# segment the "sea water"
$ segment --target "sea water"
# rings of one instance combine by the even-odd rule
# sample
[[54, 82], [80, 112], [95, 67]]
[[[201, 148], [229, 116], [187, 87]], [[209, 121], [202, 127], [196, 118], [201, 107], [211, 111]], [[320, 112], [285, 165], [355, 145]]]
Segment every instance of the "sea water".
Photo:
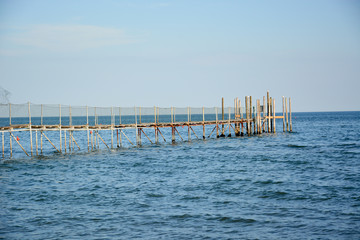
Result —
[[[0, 162], [0, 238], [7, 239], [360, 239], [360, 112], [330, 112], [326, 113], [293, 113], [293, 133], [282, 133], [282, 121], [277, 121], [277, 133], [246, 137], [236, 137], [197, 139], [192, 132], [192, 141], [187, 141], [187, 129], [180, 128], [184, 142], [177, 135], [175, 144], [169, 143], [171, 135], [164, 130], [166, 141], [160, 144], [151, 144], [143, 135], [141, 147], [134, 147], [123, 137], [124, 148], [116, 148], [116, 132], [114, 136], [114, 150], [109, 150], [102, 142], [99, 150], [87, 152], [86, 133], [74, 133], [75, 139], [81, 143], [81, 150], [60, 154], [44, 139], [44, 154], [40, 157], [27, 157], [13, 140], [16, 158], [11, 159], [7, 157]], [[110, 145], [110, 132], [101, 132], [106, 142]], [[20, 142], [27, 137], [28, 133], [15, 133], [20, 136]], [[202, 127], [193, 129], [202, 137]], [[134, 130], [127, 130], [127, 135], [134, 135]], [[213, 128], [209, 126], [206, 130], [208, 136]], [[47, 133], [55, 141], [56, 134]]]

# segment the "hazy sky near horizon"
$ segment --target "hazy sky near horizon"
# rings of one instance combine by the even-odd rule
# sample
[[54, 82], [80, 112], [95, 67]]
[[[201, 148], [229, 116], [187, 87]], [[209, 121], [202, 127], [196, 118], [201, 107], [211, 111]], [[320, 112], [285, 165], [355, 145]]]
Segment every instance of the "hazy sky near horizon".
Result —
[[290, 1], [286, 0], [232, 1], [194, 0], [190, 1], [142, 0], [117, 1], [67, 0], [55, 1], [39, 0], [0, 0], [0, 86], [11, 93], [10, 102], [15, 103], [42, 103], [99, 106], [174, 106], [181, 107], [220, 106], [221, 97], [225, 98], [226, 105], [232, 106], [234, 97], [242, 99], [247, 95], [252, 95], [254, 99], [261, 98], [268, 89], [277, 102], [277, 110], [281, 109], [281, 99], [283, 95], [292, 97], [293, 111], [335, 111], [360, 110], [360, 2], [353, 0], [308, 0]]

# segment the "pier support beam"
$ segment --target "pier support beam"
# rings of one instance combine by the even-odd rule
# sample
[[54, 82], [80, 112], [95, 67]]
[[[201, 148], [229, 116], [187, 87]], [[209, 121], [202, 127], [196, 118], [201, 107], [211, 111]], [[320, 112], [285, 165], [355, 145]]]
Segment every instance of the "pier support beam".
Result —
[[289, 115], [290, 128], [290, 132], [292, 132], [292, 120], [291, 105], [291, 99], [289, 96], [289, 111], [290, 117]]

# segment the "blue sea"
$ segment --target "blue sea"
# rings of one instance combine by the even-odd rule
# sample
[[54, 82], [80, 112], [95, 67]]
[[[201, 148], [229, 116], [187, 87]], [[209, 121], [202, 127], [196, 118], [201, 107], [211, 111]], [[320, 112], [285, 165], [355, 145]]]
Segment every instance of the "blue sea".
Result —
[[[192, 132], [191, 141], [187, 139], [187, 128], [177, 128], [184, 141], [177, 134], [175, 144], [171, 143], [170, 129], [162, 129], [166, 142], [160, 136], [159, 144], [151, 144], [144, 135], [141, 147], [132, 146], [126, 138], [122, 136], [123, 147], [117, 149], [117, 135], [115, 130], [113, 148], [109, 150], [101, 141], [99, 149], [87, 152], [87, 132], [73, 132], [81, 150], [74, 146], [74, 151], [60, 154], [43, 138], [43, 152], [41, 156], [28, 157], [14, 141], [14, 157], [9, 159], [9, 134], [5, 134], [5, 158], [0, 161], [0, 239], [360, 239], [360, 112], [322, 112], [318, 113], [292, 113], [293, 133], [282, 132], [282, 120], [276, 121], [277, 132], [251, 136], [217, 138], [212, 134], [210, 138], [202, 139], [202, 127], [193, 128], [200, 140]], [[25, 149], [30, 153], [28, 142], [29, 132], [15, 132], [15, 136], [19, 138]], [[110, 148], [111, 140], [110, 131], [100, 131], [101, 135]], [[58, 132], [46, 132], [47, 136], [58, 146]], [[125, 133], [134, 143], [135, 129], [126, 129]], [[154, 129], [144, 129], [150, 138], [154, 140]], [[207, 137], [214, 127], [208, 126], [206, 130]], [[34, 143], [37, 132], [33, 131], [32, 135]]]

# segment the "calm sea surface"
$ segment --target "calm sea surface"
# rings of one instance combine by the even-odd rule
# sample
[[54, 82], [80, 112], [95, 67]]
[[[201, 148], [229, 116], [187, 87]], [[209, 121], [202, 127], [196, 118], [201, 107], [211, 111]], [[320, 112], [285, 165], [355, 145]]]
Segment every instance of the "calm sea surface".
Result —
[[[278, 133], [247, 137], [239, 137], [199, 140], [193, 135], [192, 142], [177, 141], [176, 145], [168, 143], [171, 139], [169, 132], [163, 131], [168, 142], [155, 145], [149, 144], [146, 138], [142, 138], [144, 146], [138, 148], [127, 145], [120, 149], [109, 150], [100, 142], [100, 150], [87, 153], [85, 133], [73, 133], [82, 150], [69, 154], [56, 154], [49, 143], [44, 140], [44, 157], [27, 158], [18, 146], [14, 145], [15, 159], [5, 159], [0, 161], [0, 238], [7, 239], [300, 239], [360, 239], [360, 112], [338, 112], [334, 113], [293, 113], [293, 133], [282, 133], [282, 121], [277, 122]], [[29, 133], [16, 133], [24, 144]], [[109, 144], [111, 133], [105, 132], [101, 135]], [[180, 129], [181, 136], [187, 141], [187, 129]], [[134, 130], [126, 130], [129, 137], [134, 137]], [[196, 128], [197, 135], [201, 136], [202, 128]], [[49, 138], [54, 139], [57, 135], [48, 133]], [[149, 136], [153, 138], [153, 133], [148, 132]], [[209, 126], [207, 134], [212, 132]], [[123, 138], [124, 146], [127, 140]]]

